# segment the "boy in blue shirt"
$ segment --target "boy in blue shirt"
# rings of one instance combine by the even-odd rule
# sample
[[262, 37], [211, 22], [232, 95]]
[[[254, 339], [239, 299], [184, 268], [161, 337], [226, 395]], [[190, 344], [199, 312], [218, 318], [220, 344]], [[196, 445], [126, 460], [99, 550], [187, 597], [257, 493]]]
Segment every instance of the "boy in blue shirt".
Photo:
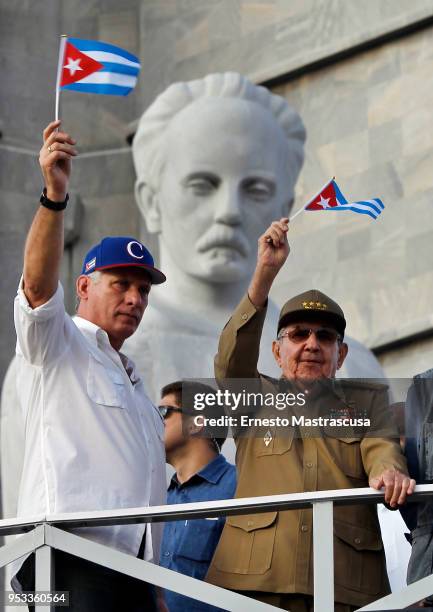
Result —
[[[201, 383], [188, 383], [177, 381], [167, 385], [162, 389], [160, 411], [164, 419], [166, 460], [176, 471], [169, 484], [167, 498], [168, 504], [208, 501], [233, 498], [236, 487], [236, 469], [220, 453], [221, 447], [225, 440], [226, 430], [224, 437], [204, 437], [201, 426], [194, 423], [194, 417], [186, 415], [187, 407], [182, 407], [182, 395], [190, 397], [195, 393], [214, 393], [213, 389]], [[220, 537], [225, 521], [225, 516], [219, 518], [186, 520], [165, 523], [161, 551], [160, 565], [167, 568], [198, 579], [204, 579]], [[169, 591], [165, 591], [165, 600], [170, 612], [214, 612], [217, 608]], [[185, 394], [185, 385], [189, 388]]]

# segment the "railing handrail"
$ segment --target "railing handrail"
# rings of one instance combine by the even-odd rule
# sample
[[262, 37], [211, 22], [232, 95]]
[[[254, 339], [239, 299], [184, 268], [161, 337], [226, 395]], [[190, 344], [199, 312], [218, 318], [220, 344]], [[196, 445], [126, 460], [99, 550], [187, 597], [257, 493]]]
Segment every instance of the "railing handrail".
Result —
[[[304, 508], [313, 507], [313, 562], [315, 606], [324, 612], [332, 612], [334, 608], [333, 506], [342, 504], [377, 503], [383, 501], [383, 492], [367, 488], [297, 493], [237, 499], [142, 508], [131, 508], [101, 511], [40, 515], [23, 519], [5, 519], [0, 522], [0, 535], [31, 531], [0, 548], [0, 567], [4, 566], [35, 550], [36, 590], [51, 591], [53, 584], [53, 567], [52, 548], [57, 549], [130, 576], [228, 610], [248, 609], [259, 612], [277, 608], [158, 566], [70, 533], [65, 527], [96, 526], [102, 525], [189, 519], [211, 516]], [[400, 609], [429, 595], [432, 591], [433, 575], [405, 588], [401, 593], [390, 595], [361, 608], [367, 610], [384, 610], [393, 607]], [[409, 499], [415, 501], [433, 495], [433, 485], [418, 485], [415, 492]], [[43, 612], [43, 605], [36, 604], [36, 612]]]
[[[7, 535], [26, 532], [32, 529], [37, 525], [46, 523], [61, 528], [119, 525], [136, 523], [161, 522], [208, 517], [223, 516], [307, 508], [318, 502], [332, 501], [335, 505], [364, 504], [379, 503], [383, 502], [383, 491], [376, 491], [370, 488], [344, 489], [253, 497], [169, 505], [96, 511], [46, 514], [40, 514], [32, 517], [4, 519], [0, 521], [0, 535]], [[415, 491], [407, 500], [416, 501], [433, 494], [433, 484], [427, 485], [417, 485]]]

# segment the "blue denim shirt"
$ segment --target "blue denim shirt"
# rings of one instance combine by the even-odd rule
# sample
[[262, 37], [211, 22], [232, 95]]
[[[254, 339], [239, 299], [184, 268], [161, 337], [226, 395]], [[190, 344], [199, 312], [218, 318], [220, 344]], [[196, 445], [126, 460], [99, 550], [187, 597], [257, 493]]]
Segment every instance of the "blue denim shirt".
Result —
[[[221, 534], [225, 521], [225, 516], [215, 519], [204, 519], [184, 520], [165, 523], [162, 542], [160, 566], [203, 580], [205, 576]], [[183, 484], [178, 483], [176, 475], [172, 478], [168, 489], [167, 504], [197, 502], [233, 498], [236, 487], [236, 470], [234, 466], [227, 462], [224, 456], [219, 455], [205, 467]], [[219, 609], [165, 589], [165, 599], [170, 612], [214, 612]]]

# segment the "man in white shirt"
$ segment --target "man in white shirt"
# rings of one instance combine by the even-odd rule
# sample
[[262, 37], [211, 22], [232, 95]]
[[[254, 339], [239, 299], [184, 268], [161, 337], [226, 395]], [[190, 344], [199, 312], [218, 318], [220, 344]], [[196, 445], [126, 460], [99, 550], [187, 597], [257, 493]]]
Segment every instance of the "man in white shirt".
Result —
[[[17, 334], [18, 388], [25, 425], [25, 456], [18, 503], [18, 516], [58, 512], [96, 510], [165, 504], [164, 426], [160, 415], [148, 398], [132, 361], [119, 352], [123, 342], [136, 331], [146, 308], [151, 285], [165, 282], [165, 275], [154, 267], [152, 256], [140, 242], [130, 237], [106, 237], [88, 252], [76, 284], [79, 305], [74, 320], [65, 313], [59, 270], [63, 249], [63, 211], [66, 206], [72, 158], [77, 154], [74, 140], [60, 129], [60, 122], [53, 122], [46, 128], [39, 160], [46, 185], [26, 241], [23, 275], [15, 302], [15, 322]], [[56, 590], [70, 591], [71, 611], [83, 612], [153, 610], [156, 604], [153, 591], [148, 585], [58, 551], [55, 558]], [[159, 563], [161, 525], [141, 525], [77, 528], [77, 534], [129, 554]], [[26, 590], [33, 590], [34, 560], [29, 556], [14, 580]]]

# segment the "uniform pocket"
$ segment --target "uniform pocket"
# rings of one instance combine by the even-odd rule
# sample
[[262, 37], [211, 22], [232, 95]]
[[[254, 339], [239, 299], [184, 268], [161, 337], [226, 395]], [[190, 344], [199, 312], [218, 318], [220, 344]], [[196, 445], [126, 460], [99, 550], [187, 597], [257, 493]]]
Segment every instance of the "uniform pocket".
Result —
[[362, 479], [366, 479], [366, 475], [364, 470], [360, 446], [360, 438], [335, 438], [337, 461], [339, 466], [346, 475], [352, 478]]
[[259, 514], [228, 517], [224, 531], [223, 550], [229, 551], [229, 554], [217, 554], [215, 561], [215, 566], [219, 571], [241, 574], [264, 574], [271, 566], [275, 537], [278, 512], [268, 512]]
[[372, 594], [380, 593], [386, 583], [384, 574], [385, 566], [383, 547], [382, 541], [379, 533], [369, 529], [346, 523], [342, 521], [334, 520], [334, 536], [335, 583], [356, 591]]
[[96, 359], [94, 355], [90, 354], [89, 358], [87, 380], [87, 392], [92, 401], [98, 404], [112, 407], [125, 408], [126, 396], [125, 382], [121, 373], [113, 368], [108, 368], [100, 361]]

